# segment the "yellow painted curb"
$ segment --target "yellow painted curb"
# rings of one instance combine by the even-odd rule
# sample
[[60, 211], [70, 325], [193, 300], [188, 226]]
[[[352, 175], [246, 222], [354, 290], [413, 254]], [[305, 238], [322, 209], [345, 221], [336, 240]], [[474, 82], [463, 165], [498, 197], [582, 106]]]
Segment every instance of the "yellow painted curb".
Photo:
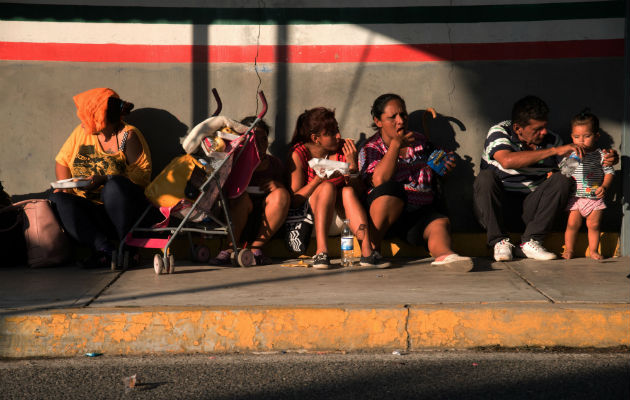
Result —
[[297, 349], [318, 350], [349, 350], [400, 349], [415, 350], [440, 347], [465, 348], [481, 346], [503, 346], [508, 347], [531, 346], [606, 347], [630, 345], [630, 311], [627, 305], [609, 305], [563, 306], [547, 304], [525, 305], [492, 305], [443, 307], [425, 306], [382, 308], [285, 308], [154, 310], [66, 310], [44, 314], [6, 315], [0, 318], [0, 357], [72, 356], [90, 352], [128, 355], [132, 354], [187, 353], [201, 352], [210, 353], [287, 350]]
[[443, 347], [466, 348], [484, 346], [520, 347], [526, 346], [603, 347], [630, 346], [630, 307], [626, 305], [568, 306], [558, 305], [535, 307], [529, 306], [468, 308], [464, 307], [453, 309], [411, 309], [408, 327], [411, 348], [432, 348]]
[[45, 315], [23, 315], [3, 317], [0, 321], [0, 357], [69, 356], [95, 351], [110, 354], [174, 353], [209, 352], [262, 351], [289, 349], [304, 349], [321, 350], [338, 349], [357, 350], [375, 348], [404, 348], [406, 335], [404, 328], [407, 310], [401, 307], [397, 309], [358, 309], [348, 310], [336, 308], [259, 309], [241, 310], [137, 311], [101, 312], [97, 310], [53, 313]]

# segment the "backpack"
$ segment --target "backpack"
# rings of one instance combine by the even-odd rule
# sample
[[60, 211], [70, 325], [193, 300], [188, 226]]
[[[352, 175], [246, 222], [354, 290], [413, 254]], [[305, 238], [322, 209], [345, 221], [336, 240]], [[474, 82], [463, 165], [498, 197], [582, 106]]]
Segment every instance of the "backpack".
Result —
[[285, 242], [289, 250], [295, 254], [303, 254], [306, 252], [311, 236], [314, 224], [314, 216], [308, 201], [308, 199], [303, 205], [296, 208], [289, 209], [287, 217], [285, 221]]

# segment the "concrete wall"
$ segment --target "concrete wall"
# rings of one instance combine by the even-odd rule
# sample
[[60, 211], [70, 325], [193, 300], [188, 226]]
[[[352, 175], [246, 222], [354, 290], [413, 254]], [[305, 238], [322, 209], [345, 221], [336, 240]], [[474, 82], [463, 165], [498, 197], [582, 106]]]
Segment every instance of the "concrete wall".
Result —
[[[623, 1], [603, 1], [583, 3], [528, 1], [454, 2], [435, 0], [416, 7], [412, 1], [398, 1], [378, 10], [379, 3], [361, 2], [361, 8], [349, 1], [265, 2], [263, 9], [254, 1], [226, 2], [189, 1], [151, 7], [151, 2], [101, 2], [105, 7], [83, 7], [79, 1], [56, 1], [56, 5], [4, 4], [0, 12], [0, 101], [1, 117], [0, 176], [9, 194], [41, 193], [54, 178], [54, 157], [65, 139], [78, 122], [71, 96], [93, 87], [110, 87], [137, 106], [128, 119], [145, 133], [153, 152], [155, 173], [179, 152], [179, 138], [215, 108], [209, 89], [216, 86], [225, 105], [222, 114], [237, 119], [257, 112], [256, 89], [265, 90], [270, 106], [266, 119], [273, 127], [271, 152], [284, 159], [296, 117], [306, 108], [322, 105], [336, 109], [343, 136], [358, 139], [371, 135], [369, 110], [374, 97], [386, 92], [396, 92], [406, 98], [412, 125], [420, 129], [421, 110], [432, 106], [441, 116], [430, 125], [431, 140], [461, 156], [459, 167], [445, 184], [447, 203], [456, 231], [477, 230], [470, 211], [472, 179], [478, 171], [482, 144], [489, 126], [508, 117], [513, 102], [525, 94], [538, 94], [551, 106], [550, 127], [568, 139], [568, 120], [584, 106], [589, 106], [601, 118], [604, 145], [620, 148], [623, 111]], [[609, 230], [619, 230], [620, 202], [616, 197], [605, 219]]]

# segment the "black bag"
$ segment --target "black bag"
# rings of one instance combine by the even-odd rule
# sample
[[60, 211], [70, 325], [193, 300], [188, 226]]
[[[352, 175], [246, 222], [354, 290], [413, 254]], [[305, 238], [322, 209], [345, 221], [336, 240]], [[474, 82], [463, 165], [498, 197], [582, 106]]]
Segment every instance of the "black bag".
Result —
[[297, 208], [289, 209], [285, 224], [285, 228], [286, 234], [285, 241], [290, 251], [301, 255], [305, 253], [311, 236], [314, 224], [314, 217], [308, 201], [305, 201], [304, 205]]
[[2, 182], [0, 182], [0, 209], [11, 205], [12, 203], [10, 195], [5, 191], [3, 187]]
[[26, 241], [23, 230], [24, 222], [24, 212], [22, 208], [9, 206], [0, 209], [0, 251], [3, 256], [0, 262], [0, 266], [4, 267], [8, 267], [20, 265], [26, 265], [27, 257]]

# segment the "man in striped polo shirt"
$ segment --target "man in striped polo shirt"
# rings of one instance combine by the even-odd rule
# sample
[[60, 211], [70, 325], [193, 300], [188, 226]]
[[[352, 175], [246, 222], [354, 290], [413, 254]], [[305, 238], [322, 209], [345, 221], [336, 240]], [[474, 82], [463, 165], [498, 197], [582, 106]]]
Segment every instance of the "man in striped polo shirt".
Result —
[[[514, 246], [510, 241], [507, 227], [517, 223], [520, 227], [524, 223], [525, 229], [522, 235], [520, 248], [526, 257], [541, 260], [555, 259], [557, 254], [547, 251], [542, 245], [543, 238], [551, 227], [557, 212], [565, 209], [574, 180], [559, 173], [547, 174], [557, 169], [558, 157], [567, 156], [575, 150], [581, 157], [583, 149], [573, 144], [563, 145], [559, 136], [547, 129], [549, 108], [539, 97], [527, 96], [517, 101], [512, 108], [512, 120], [502, 122], [490, 128], [485, 141], [481, 164], [481, 170], [474, 183], [474, 207], [478, 220], [487, 231], [487, 242], [494, 250], [495, 261], [508, 261], [512, 259]], [[612, 165], [613, 161], [610, 156], [607, 161]]]

